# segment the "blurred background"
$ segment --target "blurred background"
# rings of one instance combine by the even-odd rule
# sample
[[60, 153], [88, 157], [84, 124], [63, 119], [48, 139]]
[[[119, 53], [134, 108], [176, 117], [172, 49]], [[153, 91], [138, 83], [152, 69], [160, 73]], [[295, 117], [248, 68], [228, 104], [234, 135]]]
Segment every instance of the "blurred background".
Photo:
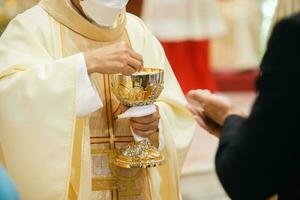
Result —
[[[244, 111], [248, 112], [255, 97], [255, 81], [259, 72], [258, 67], [265, 50], [274, 12], [277, 4], [277, 0], [130, 0], [126, 10], [142, 18], [148, 27], [158, 38], [161, 42], [171, 65], [182, 88], [185, 93], [192, 89], [208, 89], [225, 96], [229, 98]], [[218, 143], [217, 139], [198, 128], [192, 145], [182, 172], [182, 192], [184, 200], [223, 200], [228, 199], [220, 186], [214, 170], [214, 156]], [[0, 0], [0, 35], [13, 17], [36, 4], [39, 0]]]

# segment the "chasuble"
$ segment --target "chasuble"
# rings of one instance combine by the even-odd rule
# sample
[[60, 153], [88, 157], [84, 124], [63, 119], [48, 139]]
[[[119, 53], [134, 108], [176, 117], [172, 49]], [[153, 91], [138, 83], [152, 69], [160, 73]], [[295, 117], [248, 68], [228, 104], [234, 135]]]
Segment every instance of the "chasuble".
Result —
[[[90, 23], [77, 12], [69, 0], [42, 0], [38, 5], [18, 16], [10, 23], [0, 40], [0, 131], [1, 161], [12, 176], [20, 192], [22, 199], [38, 200], [69, 199], [101, 199], [116, 200], [181, 199], [179, 185], [179, 176], [195, 127], [194, 119], [185, 108], [186, 102], [184, 96], [170, 67], [160, 44], [148, 30], [140, 19], [124, 12], [119, 16], [115, 27], [108, 29]], [[163, 166], [149, 169], [123, 169], [113, 166], [112, 161], [118, 148], [129, 143], [133, 142], [128, 120], [117, 120], [114, 115], [119, 106], [119, 102], [112, 94], [110, 86], [110, 76], [102, 74], [92, 74], [91, 80], [95, 86], [104, 106], [88, 116], [76, 117], [77, 80], [76, 69], [76, 54], [122, 41], [127, 41], [135, 51], [143, 55], [145, 67], [158, 67], [165, 70], [165, 88], [157, 103], [160, 109], [162, 129], [165, 144], [162, 151], [167, 161]]]

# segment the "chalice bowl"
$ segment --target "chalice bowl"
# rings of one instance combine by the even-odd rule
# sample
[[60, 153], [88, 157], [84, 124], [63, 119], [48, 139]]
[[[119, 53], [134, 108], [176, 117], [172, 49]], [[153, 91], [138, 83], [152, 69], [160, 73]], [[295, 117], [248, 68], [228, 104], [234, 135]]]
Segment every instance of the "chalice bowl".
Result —
[[[164, 78], [164, 70], [157, 68], [145, 68], [141, 71], [133, 74], [134, 75], [129, 76], [117, 74], [111, 76], [111, 84], [113, 93], [120, 102], [122, 104], [130, 108], [125, 113], [118, 116], [121, 118], [140, 117], [152, 114], [157, 111], [156, 110], [155, 102], [163, 90]], [[155, 167], [163, 163], [164, 159], [160, 151], [154, 146], [153, 146], [148, 138], [142, 138], [134, 134], [135, 142], [119, 149], [117, 155], [114, 160], [114, 164], [119, 167], [126, 168], [146, 168]], [[123, 116], [127, 114], [127, 116]]]

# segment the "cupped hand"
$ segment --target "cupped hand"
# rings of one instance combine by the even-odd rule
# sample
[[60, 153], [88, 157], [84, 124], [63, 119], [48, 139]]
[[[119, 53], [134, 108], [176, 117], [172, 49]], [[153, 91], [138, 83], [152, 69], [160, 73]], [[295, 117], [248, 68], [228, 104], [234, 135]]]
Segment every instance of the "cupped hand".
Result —
[[207, 90], [193, 90], [188, 93], [187, 97], [189, 104], [197, 110], [202, 110], [202, 112], [205, 116], [209, 118], [221, 126], [223, 125], [225, 120], [229, 115], [234, 115], [232, 114], [243, 116], [245, 116], [245, 114], [234, 106], [230, 100], [224, 97], [214, 94]]
[[188, 105], [187, 107], [192, 113], [194, 115], [197, 122], [200, 126], [215, 136], [219, 137], [221, 129], [224, 124], [225, 120], [228, 116], [233, 115], [245, 116], [245, 114], [234, 106], [228, 99], [218, 95], [214, 94], [207, 90], [191, 90], [187, 95]]

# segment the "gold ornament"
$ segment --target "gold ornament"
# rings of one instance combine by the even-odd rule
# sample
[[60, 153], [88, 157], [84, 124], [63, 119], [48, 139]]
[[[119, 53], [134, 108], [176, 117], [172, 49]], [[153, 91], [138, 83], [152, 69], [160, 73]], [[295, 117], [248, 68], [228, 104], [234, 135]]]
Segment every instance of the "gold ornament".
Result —
[[151, 144], [148, 140], [142, 140], [142, 141], [135, 143], [133, 143], [124, 147], [119, 150], [119, 155], [115, 158], [114, 163], [117, 166], [124, 168], [144, 168], [155, 167], [163, 164], [164, 159], [160, 151], [159, 151], [153, 146]]
[[[114, 94], [121, 103], [122, 104], [130, 107], [135, 106], [141, 106], [153, 104], [162, 92], [163, 88], [164, 80], [163, 82], [164, 72], [162, 69], [154, 68], [146, 68], [141, 72], [137, 73], [130, 76], [121, 75], [121, 74], [112, 75], [111, 86], [112, 84], [112, 90]], [[131, 144], [120, 149], [119, 152], [114, 161], [114, 165], [125, 168], [142, 168], [155, 167], [163, 163], [164, 159], [159, 150], [155, 147], [146, 139], [139, 142]]]

